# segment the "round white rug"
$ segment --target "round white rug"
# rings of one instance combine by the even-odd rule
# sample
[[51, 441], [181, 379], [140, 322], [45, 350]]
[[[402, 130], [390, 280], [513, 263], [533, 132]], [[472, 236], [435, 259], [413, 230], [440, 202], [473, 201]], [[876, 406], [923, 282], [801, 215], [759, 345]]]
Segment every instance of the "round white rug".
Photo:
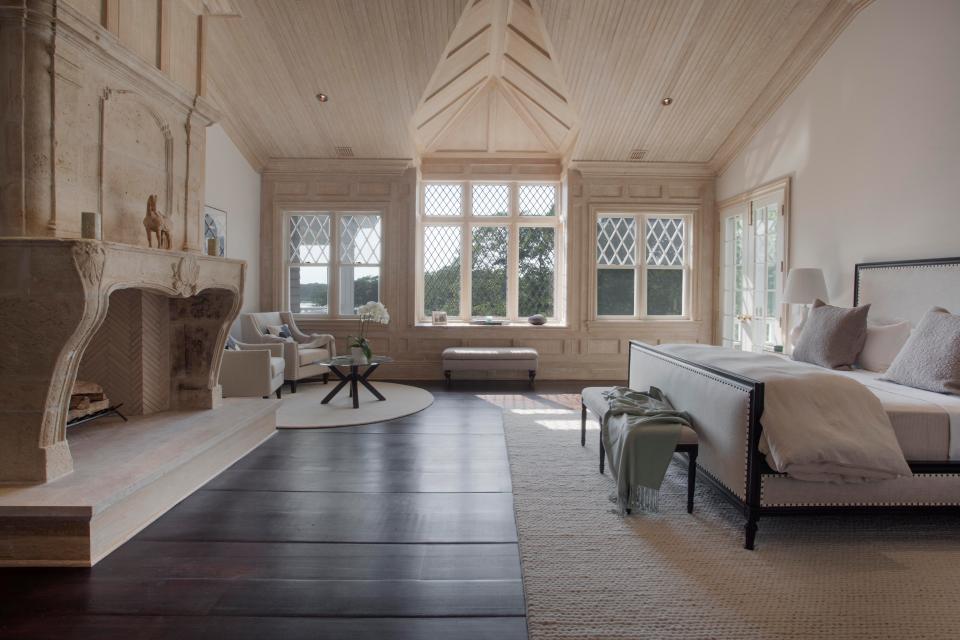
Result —
[[367, 390], [361, 386], [359, 392], [359, 408], [354, 409], [346, 386], [326, 405], [321, 404], [322, 399], [336, 386], [332, 380], [327, 384], [301, 384], [296, 394], [284, 393], [282, 403], [277, 415], [277, 428], [324, 428], [350, 426], [386, 421], [415, 413], [429, 407], [433, 402], [432, 393], [416, 387], [386, 382], [370, 381], [373, 385], [387, 400], [379, 401]]

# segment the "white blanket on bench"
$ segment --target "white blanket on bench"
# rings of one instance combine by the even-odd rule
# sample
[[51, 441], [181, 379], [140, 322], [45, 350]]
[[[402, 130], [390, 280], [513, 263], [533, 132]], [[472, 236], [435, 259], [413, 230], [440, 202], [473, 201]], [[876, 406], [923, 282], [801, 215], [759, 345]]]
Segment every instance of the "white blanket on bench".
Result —
[[827, 482], [862, 482], [883, 480], [911, 474], [889, 419], [879, 399], [860, 383], [822, 368], [792, 361], [782, 357], [702, 345], [662, 345], [659, 349], [684, 359], [744, 376], [764, 383], [764, 409], [761, 417], [762, 431], [761, 448], [771, 468], [800, 480]]

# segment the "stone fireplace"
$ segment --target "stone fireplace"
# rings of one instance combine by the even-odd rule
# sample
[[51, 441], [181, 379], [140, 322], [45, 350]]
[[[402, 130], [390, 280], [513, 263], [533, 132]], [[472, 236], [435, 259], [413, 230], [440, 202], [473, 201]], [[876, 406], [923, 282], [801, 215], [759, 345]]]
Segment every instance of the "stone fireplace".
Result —
[[128, 415], [215, 408], [222, 402], [218, 380], [223, 347], [229, 328], [239, 311], [245, 273], [245, 262], [99, 241], [20, 238], [0, 239], [0, 325], [11, 339], [9, 349], [0, 350], [0, 383], [8, 394], [0, 412], [0, 483], [45, 483], [70, 473], [74, 467], [65, 430], [71, 390], [77, 376], [100, 383], [113, 402], [122, 402]]

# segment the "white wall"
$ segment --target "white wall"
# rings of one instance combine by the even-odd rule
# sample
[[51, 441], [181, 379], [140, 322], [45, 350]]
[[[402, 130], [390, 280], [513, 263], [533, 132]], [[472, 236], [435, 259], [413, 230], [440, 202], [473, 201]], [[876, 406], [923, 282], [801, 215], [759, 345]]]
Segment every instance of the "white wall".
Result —
[[793, 177], [790, 259], [793, 267], [819, 266], [825, 271], [831, 299], [835, 304], [852, 305], [853, 265], [860, 261], [960, 256], [960, 3], [956, 0], [876, 0], [858, 14], [802, 82], [718, 179], [718, 199], [723, 199], [787, 174]]
[[[247, 265], [242, 311], [258, 311], [259, 291], [259, 265], [260, 207], [261, 178], [259, 173], [253, 169], [224, 131], [219, 125], [212, 125], [206, 131], [205, 204], [227, 211], [227, 257], [245, 260]], [[240, 338], [239, 320], [234, 325], [232, 333], [235, 337]]]

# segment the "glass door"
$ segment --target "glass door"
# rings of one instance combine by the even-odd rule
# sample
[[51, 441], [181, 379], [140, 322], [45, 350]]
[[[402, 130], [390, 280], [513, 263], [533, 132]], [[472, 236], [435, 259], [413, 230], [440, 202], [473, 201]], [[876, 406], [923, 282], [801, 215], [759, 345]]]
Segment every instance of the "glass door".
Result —
[[746, 268], [746, 257], [745, 234], [747, 218], [745, 209], [741, 206], [730, 212], [722, 212], [723, 238], [723, 261], [722, 280], [723, 296], [722, 319], [722, 346], [741, 349], [745, 336], [749, 336], [749, 331], [746, 327], [746, 288], [745, 284]]
[[781, 302], [785, 270], [786, 227], [784, 211], [784, 191], [778, 190], [753, 199], [737, 203], [721, 210], [722, 238], [722, 346], [753, 351], [772, 351], [776, 345], [783, 345], [783, 306]]

